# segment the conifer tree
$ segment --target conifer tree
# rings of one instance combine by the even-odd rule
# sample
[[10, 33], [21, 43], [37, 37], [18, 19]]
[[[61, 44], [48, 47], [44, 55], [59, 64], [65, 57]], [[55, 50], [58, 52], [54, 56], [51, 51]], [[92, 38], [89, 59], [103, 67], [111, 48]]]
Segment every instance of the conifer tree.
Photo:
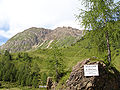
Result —
[[38, 87], [38, 77], [36, 75], [33, 77], [32, 84], [35, 88]]
[[46, 85], [47, 79], [47, 74], [45, 73], [41, 73], [41, 78], [43, 86], [44, 85]]
[[61, 78], [63, 73], [64, 73], [64, 69], [65, 67], [62, 57], [63, 56], [60, 50], [60, 48], [59, 50], [57, 46], [54, 46], [52, 53], [52, 56], [49, 60], [49, 65], [48, 63], [50, 71], [50, 73], [51, 71], [54, 77], [56, 82], [58, 82], [60, 78]]
[[[99, 30], [104, 33], [104, 34], [106, 38], [107, 49], [108, 57], [108, 61], [110, 65], [111, 59], [111, 54], [110, 43], [109, 39], [111, 38], [109, 38], [111, 34], [111, 30], [113, 33], [114, 29], [113, 25], [116, 21], [116, 18], [120, 17], [117, 15], [119, 15], [118, 12], [119, 14], [118, 9], [119, 7], [116, 6], [114, 2], [114, 0], [82, 0], [82, 4], [85, 6], [86, 10], [82, 10], [81, 8], [81, 11], [79, 15], [77, 17], [85, 28], [86, 29], [91, 30], [95, 30], [93, 31]], [[93, 33], [95, 34], [98, 32]]]
[[2, 59], [6, 61], [12, 60], [12, 57], [8, 50], [5, 50], [3, 56], [2, 54]]
[[26, 84], [27, 86], [31, 86], [32, 84], [32, 79], [31, 75], [28, 75], [26, 79]]

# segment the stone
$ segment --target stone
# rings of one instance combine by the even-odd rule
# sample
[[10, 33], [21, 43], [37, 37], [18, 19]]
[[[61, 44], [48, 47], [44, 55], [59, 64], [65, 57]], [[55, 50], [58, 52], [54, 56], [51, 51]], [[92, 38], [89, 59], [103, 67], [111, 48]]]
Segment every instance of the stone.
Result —
[[[120, 73], [113, 67], [109, 68], [105, 65], [103, 61], [93, 61], [89, 59], [87, 59], [83, 61], [76, 63], [78, 64], [74, 66], [71, 73], [69, 78], [66, 82], [66, 89], [64, 90], [120, 90]], [[84, 76], [84, 65], [95, 65], [93, 64], [98, 64], [99, 74], [99, 76]]]

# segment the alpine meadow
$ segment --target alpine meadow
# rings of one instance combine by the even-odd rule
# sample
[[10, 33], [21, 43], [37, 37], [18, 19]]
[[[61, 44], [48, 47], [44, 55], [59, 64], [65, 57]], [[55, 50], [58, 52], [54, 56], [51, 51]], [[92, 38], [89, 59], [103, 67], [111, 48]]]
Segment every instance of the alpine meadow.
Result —
[[[7, 41], [6, 43], [0, 46], [0, 89], [3, 90], [9, 89], [10, 90], [109, 90], [106, 85], [111, 84], [113, 80], [114, 87], [116, 84], [116, 87], [110, 90], [120, 90], [120, 1], [114, 2], [114, 0], [82, 0], [82, 5], [86, 6], [84, 9], [80, 9], [78, 14], [75, 15], [80, 24], [86, 29], [82, 30], [70, 27], [72, 26], [67, 27], [63, 26], [64, 27], [58, 27], [54, 30], [42, 28], [32, 27], [27, 29], [22, 32], [18, 33]], [[81, 74], [77, 73], [80, 69], [82, 74], [83, 66], [81, 65], [86, 64], [81, 62], [89, 59], [92, 64], [97, 63], [100, 74], [96, 78], [96, 76], [87, 77]], [[104, 74], [100, 72], [105, 72], [105, 75], [108, 75], [107, 79], [99, 82]], [[51, 79], [52, 84], [50, 87], [48, 82], [49, 82], [48, 78]], [[104, 86], [98, 87], [94, 85], [99, 84]], [[96, 82], [92, 81], [91, 78], [95, 78]], [[114, 86], [114, 82], [118, 82], [118, 87], [116, 83]], [[81, 75], [81, 78], [77, 78], [77, 77]], [[105, 82], [105, 85], [101, 84]], [[72, 83], [75, 82], [75, 85]], [[109, 79], [110, 81], [106, 81]], [[88, 79], [88, 83], [86, 83], [87, 81]]]

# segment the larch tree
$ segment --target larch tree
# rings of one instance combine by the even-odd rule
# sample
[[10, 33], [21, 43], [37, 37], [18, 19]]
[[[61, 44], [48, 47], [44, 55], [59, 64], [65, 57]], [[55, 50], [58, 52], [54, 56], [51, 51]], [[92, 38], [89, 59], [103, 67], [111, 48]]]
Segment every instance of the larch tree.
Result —
[[59, 50], [57, 46], [54, 46], [53, 49], [52, 53], [51, 51], [52, 56], [53, 57], [49, 58], [48, 63], [49, 64], [48, 67], [50, 71], [51, 73], [52, 71], [52, 74], [56, 82], [58, 83], [60, 79], [63, 75], [64, 73], [65, 66], [62, 56], [63, 58], [63, 56], [60, 49]]
[[104, 33], [106, 39], [107, 51], [108, 61], [110, 65], [111, 62], [111, 54], [110, 43], [109, 38], [112, 30], [113, 33], [114, 29], [114, 25], [113, 27], [114, 21], [115, 23], [117, 18], [117, 21], [119, 16], [119, 12], [118, 8], [119, 10], [118, 4], [117, 6], [114, 2], [114, 0], [82, 0], [82, 5], [86, 6], [85, 7], [85, 10], [81, 9], [79, 15], [77, 15], [77, 18], [82, 24], [85, 28], [87, 30], [92, 30], [96, 31], [97, 30], [101, 30], [102, 33]]

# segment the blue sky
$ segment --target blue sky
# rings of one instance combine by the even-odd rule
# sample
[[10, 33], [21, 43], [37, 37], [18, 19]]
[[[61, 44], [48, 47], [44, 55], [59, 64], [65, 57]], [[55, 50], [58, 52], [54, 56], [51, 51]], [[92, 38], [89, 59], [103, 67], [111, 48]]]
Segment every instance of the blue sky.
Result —
[[0, 37], [0, 43], [1, 45], [5, 43], [5, 42], [9, 39], [1, 36]]
[[[79, 13], [78, 10], [78, 8], [83, 8], [85, 7], [81, 6], [81, 0], [0, 0], [0, 46], [13, 36], [19, 32], [21, 32], [26, 29], [32, 27], [41, 27], [46, 28], [53, 29], [59, 26], [70, 26], [74, 28], [83, 29], [79, 24], [76, 20], [75, 18], [75, 14]], [[115, 0], [118, 1], [120, 0]]]

